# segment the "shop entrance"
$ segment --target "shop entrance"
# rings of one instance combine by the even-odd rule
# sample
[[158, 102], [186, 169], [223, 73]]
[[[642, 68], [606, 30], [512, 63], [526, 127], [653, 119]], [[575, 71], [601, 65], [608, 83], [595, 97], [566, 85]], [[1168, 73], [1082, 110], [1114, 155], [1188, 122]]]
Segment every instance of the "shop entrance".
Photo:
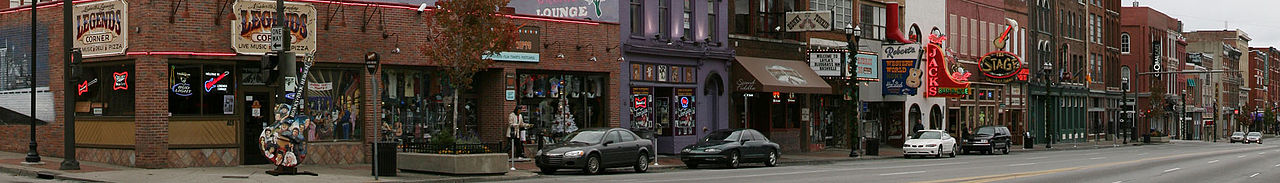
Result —
[[272, 105], [271, 95], [266, 92], [246, 92], [244, 104], [244, 122], [241, 140], [243, 146], [241, 154], [243, 155], [241, 165], [247, 165], [266, 164], [270, 163], [263, 153], [259, 145], [259, 137], [262, 132], [264, 127], [264, 123], [269, 121], [273, 116], [273, 110], [270, 110]]

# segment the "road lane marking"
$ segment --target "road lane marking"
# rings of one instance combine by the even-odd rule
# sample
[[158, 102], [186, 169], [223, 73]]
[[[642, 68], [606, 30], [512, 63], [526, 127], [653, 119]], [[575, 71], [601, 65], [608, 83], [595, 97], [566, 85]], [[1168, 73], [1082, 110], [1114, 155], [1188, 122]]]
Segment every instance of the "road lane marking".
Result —
[[1243, 158], [1247, 156], [1245, 155], [1239, 155], [1241, 156], [1237, 156], [1237, 158]]
[[1094, 158], [1089, 158], [1092, 160], [1104, 159], [1107, 157], [1096, 157]]
[[1149, 154], [1147, 153], [1141, 153], [1136, 155], [1140, 155], [1138, 156]]
[[1275, 165], [1275, 167], [1280, 167], [1280, 164], [1276, 164], [1278, 165]]
[[1255, 177], [1261, 173], [1255, 173], [1249, 176], [1251, 178]]
[[924, 173], [927, 171], [913, 171], [911, 172], [902, 172], [894, 173], [878, 174], [881, 176], [898, 175], [909, 174]]
[[1265, 152], [1262, 152], [1258, 153], [1258, 155], [1263, 155], [1267, 153]]
[[1121, 183], [1124, 181], [1114, 181], [1116, 182], [1111, 182], [1114, 183]]
[[1163, 171], [1163, 173], [1166, 173], [1174, 171], [1180, 170], [1180, 168], [1171, 168], [1173, 169], [1168, 169]]
[[1210, 164], [1215, 163], [1220, 161], [1218, 160], [1214, 160], [1207, 162]]
[[1250, 150], [1261, 149], [1260, 147], [1230, 150], [1225, 150], [1185, 154], [1181, 154], [1133, 160], [1118, 162], [1063, 168], [1039, 171], [1023, 172], [995, 175], [977, 176], [925, 181], [918, 181], [914, 183], [931, 183], [954, 182], [961, 182], [982, 183], [999, 181], [1020, 178], [1031, 177], [1062, 172], [1113, 166], [1151, 161], [1180, 158], [1192, 156], [1202, 156], [1214, 154], [1221, 154], [1242, 152], [1246, 152]]
[[1021, 164], [1016, 164], [1006, 165], [1009, 166], [1018, 166], [1033, 165], [1037, 163], [1023, 163]]
[[[886, 167], [867, 167], [857, 168], [835, 169], [826, 169], [809, 171], [793, 172], [768, 173], [766, 174], [754, 174], [733, 176], [713, 177], [708, 176], [692, 178], [671, 179], [659, 180], [653, 180], [637, 181], [637, 183], [654, 182], [686, 182], [704, 180], [741, 179], [739, 178], [762, 177], [771, 176], [805, 174], [819, 173], [845, 171], [868, 170], [890, 169], [901, 168], [930, 167], [950, 165], [968, 164], [970, 162], [954, 162], [950, 163], [945, 163], [922, 165], [909, 165]], [[675, 173], [698, 173], [702, 171], [686, 171], [684, 172], [672, 172]]]

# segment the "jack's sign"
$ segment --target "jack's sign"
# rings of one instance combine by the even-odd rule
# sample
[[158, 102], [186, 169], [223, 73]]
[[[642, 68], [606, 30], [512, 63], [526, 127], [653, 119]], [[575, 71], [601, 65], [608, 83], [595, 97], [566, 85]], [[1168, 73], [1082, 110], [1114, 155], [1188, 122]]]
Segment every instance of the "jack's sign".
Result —
[[124, 0], [108, 0], [106, 1], [101, 1], [78, 4], [74, 6], [72, 12], [75, 39], [73, 42], [73, 47], [81, 49], [84, 57], [115, 55], [124, 54], [128, 45], [127, 43], [128, 31], [128, 6]]
[[[276, 24], [276, 1], [239, 0], [233, 6], [234, 19], [232, 20], [232, 46], [237, 53], [249, 55], [260, 55], [271, 51], [271, 30]], [[306, 3], [286, 2], [284, 8], [286, 33], [291, 36], [291, 47], [290, 52], [301, 54], [315, 53], [316, 44], [316, 25], [317, 15], [315, 6]]]

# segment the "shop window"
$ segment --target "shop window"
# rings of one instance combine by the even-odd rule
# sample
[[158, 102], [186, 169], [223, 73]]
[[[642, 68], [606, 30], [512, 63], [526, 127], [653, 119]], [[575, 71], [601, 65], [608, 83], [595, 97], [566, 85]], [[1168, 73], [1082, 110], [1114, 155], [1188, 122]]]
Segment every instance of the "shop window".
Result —
[[228, 65], [176, 64], [172, 64], [170, 68], [169, 85], [169, 103], [170, 113], [177, 115], [230, 115], [235, 114], [236, 92], [235, 88], [236, 79], [233, 65]]
[[134, 71], [134, 64], [110, 64], [112, 65], [94, 66], [85, 66], [81, 67], [81, 71], [75, 79], [74, 83], [76, 88], [76, 101], [75, 106], [77, 115], [86, 116], [131, 116], [135, 115]]
[[[452, 92], [443, 82], [439, 82], [442, 77], [412, 70], [385, 70], [381, 78], [381, 86], [379, 91], [382, 98], [382, 109], [381, 114], [383, 125], [388, 125], [383, 129], [390, 129], [392, 138], [400, 139], [405, 142], [424, 142], [438, 132], [452, 128], [452, 111], [445, 99], [451, 99], [446, 92]], [[471, 139], [476, 138], [470, 130], [460, 130], [456, 136]], [[335, 130], [340, 130], [342, 124], [339, 122], [334, 124]], [[357, 134], [361, 132], [358, 128], [353, 128], [352, 132]], [[327, 75], [344, 74], [353, 71], [338, 73], [332, 73]], [[333, 134], [340, 138], [343, 134], [335, 133]], [[466, 127], [465, 123], [459, 127]]]
[[307, 103], [302, 113], [314, 118], [315, 131], [307, 134], [312, 141], [347, 140], [360, 139], [362, 132], [361, 113], [363, 97], [361, 70], [327, 69], [313, 69], [308, 72], [305, 98]]
[[[601, 127], [609, 127], [607, 115], [607, 98], [604, 94], [607, 86], [607, 75], [593, 74], [554, 74], [538, 72], [518, 72], [517, 101], [526, 122], [535, 125], [534, 132], [554, 140], [579, 129]], [[636, 113], [633, 109], [633, 129], [645, 129], [655, 127], [650, 123], [656, 114], [649, 112]], [[636, 95], [640, 100], [652, 102], [643, 102], [631, 108], [644, 107], [640, 110], [656, 112], [649, 105], [658, 103], [644, 95]]]

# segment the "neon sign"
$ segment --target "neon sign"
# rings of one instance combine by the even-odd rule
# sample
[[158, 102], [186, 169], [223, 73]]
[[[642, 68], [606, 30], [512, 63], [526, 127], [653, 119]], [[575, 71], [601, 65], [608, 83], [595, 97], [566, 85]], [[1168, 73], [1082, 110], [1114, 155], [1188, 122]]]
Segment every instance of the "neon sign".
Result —
[[204, 90], [207, 92], [211, 92], [212, 90], [215, 86], [219, 86], [220, 91], [225, 90], [225, 85], [221, 85], [217, 84], [219, 82], [228, 75], [229, 75], [229, 72], [224, 72], [220, 74], [218, 74], [206, 73], [207, 76], [211, 76], [216, 75], [216, 77], [211, 78], [204, 83]]
[[89, 86], [90, 86], [97, 83], [97, 79], [96, 78], [90, 81], [85, 81], [78, 85], [78, 91], [77, 95], [82, 95], [88, 91]]
[[128, 76], [128, 72], [113, 72], [113, 80], [114, 78], [113, 90], [127, 90], [128, 88], [127, 80]]
[[963, 82], [952, 77], [950, 69], [946, 67], [946, 58], [941, 47], [942, 42], [946, 40], [945, 36], [930, 35], [930, 43], [926, 46], [925, 51], [927, 56], [928, 68], [928, 81], [926, 85], [926, 97], [963, 97], [971, 92], [968, 82]]

